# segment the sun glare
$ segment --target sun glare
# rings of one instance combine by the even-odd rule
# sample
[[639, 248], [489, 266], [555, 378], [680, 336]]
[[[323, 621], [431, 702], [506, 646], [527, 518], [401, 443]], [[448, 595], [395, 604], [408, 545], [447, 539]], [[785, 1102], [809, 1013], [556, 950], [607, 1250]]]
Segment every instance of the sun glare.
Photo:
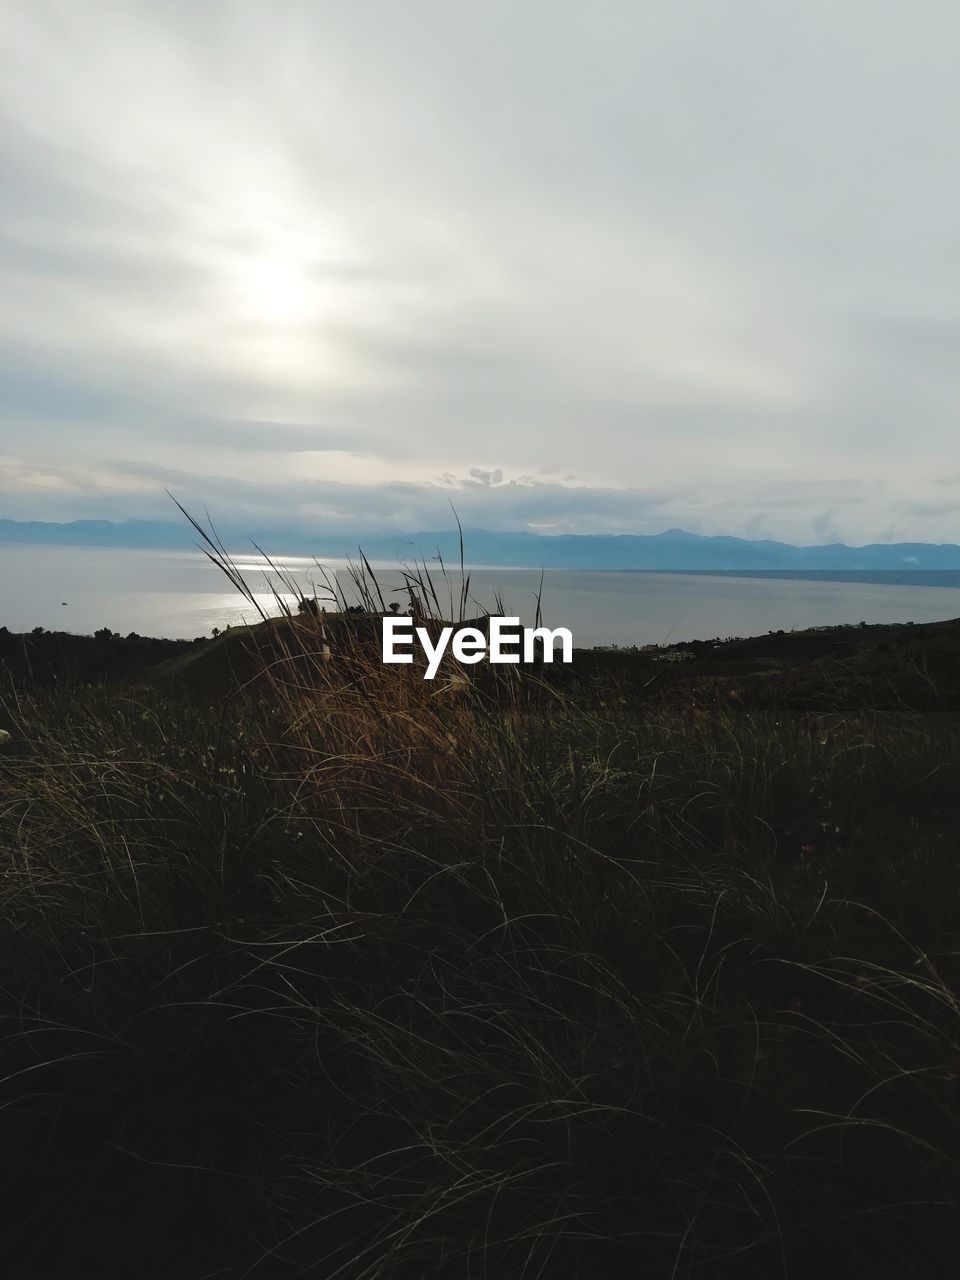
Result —
[[200, 238], [206, 242], [204, 267], [216, 291], [223, 351], [233, 363], [240, 358], [247, 368], [273, 380], [306, 376], [328, 380], [345, 375], [347, 360], [338, 343], [339, 328], [358, 307], [356, 269], [363, 259], [357, 241], [325, 213], [299, 200], [276, 175], [265, 174], [262, 189], [252, 189], [248, 183], [222, 182], [218, 200], [205, 211]]
[[295, 326], [308, 322], [318, 311], [317, 285], [311, 278], [310, 264], [283, 250], [266, 248], [239, 265], [237, 279], [240, 306], [245, 317], [272, 326]]
[[339, 306], [337, 272], [353, 255], [354, 249], [329, 223], [320, 224], [308, 211], [296, 208], [294, 203], [247, 192], [228, 191], [213, 224], [213, 233], [219, 241], [218, 265], [227, 289], [226, 307], [242, 324], [276, 330], [294, 329], [323, 319]]

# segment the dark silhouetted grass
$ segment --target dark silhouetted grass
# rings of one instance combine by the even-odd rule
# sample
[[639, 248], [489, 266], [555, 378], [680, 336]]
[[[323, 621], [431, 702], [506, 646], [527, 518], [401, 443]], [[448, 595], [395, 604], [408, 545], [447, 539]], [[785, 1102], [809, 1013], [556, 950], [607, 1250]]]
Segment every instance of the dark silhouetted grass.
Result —
[[957, 724], [951, 717], [863, 710], [848, 719], [678, 696], [639, 705], [615, 678], [561, 692], [534, 672], [489, 671], [467, 688], [390, 666], [361, 641], [324, 661], [321, 617], [283, 629], [258, 681], [211, 706], [173, 684], [28, 688], [6, 698], [2, 715], [14, 738], [0, 753], [0, 1125], [2, 1246], [12, 1277], [341, 1277], [345, 1280], [869, 1275], [947, 1276], [959, 1242], [960, 1074]]

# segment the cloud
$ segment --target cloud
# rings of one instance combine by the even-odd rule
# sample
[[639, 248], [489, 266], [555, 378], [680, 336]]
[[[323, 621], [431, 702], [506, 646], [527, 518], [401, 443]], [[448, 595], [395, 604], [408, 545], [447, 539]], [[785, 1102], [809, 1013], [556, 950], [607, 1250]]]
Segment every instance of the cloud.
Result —
[[470, 468], [469, 477], [485, 487], [490, 487], [494, 485], [500, 485], [503, 481], [503, 473], [502, 469], [490, 470], [484, 470], [477, 467]]
[[904, 504], [899, 508], [903, 513], [911, 516], [932, 517], [952, 516], [960, 513], [960, 501], [952, 502], [919, 502]]
[[798, 9], [747, 0], [719, 17], [701, 0], [659, 5], [608, 0], [597, 9], [558, 0], [545, 27], [539, 8], [492, 0], [482, 6], [293, 1], [280, 5], [103, 0], [0, 0], [1, 285], [0, 434], [8, 462], [0, 512], [52, 517], [66, 509], [139, 515], [157, 478], [177, 472], [278, 518], [306, 503], [316, 519], [422, 524], [451, 493], [482, 518], [555, 528], [634, 528], [648, 520], [803, 540], [814, 535], [866, 540], [895, 525], [911, 537], [957, 538], [955, 513], [931, 494], [954, 451], [960, 312], [953, 248], [960, 198], [952, 125], [960, 106], [952, 49], [960, 33], [960, 14], [944, 0], [930, 0], [922, 23], [908, 10], [814, 0]]
[[834, 519], [835, 512], [824, 512], [809, 522], [818, 540], [824, 543], [838, 543], [842, 541], [840, 530]]

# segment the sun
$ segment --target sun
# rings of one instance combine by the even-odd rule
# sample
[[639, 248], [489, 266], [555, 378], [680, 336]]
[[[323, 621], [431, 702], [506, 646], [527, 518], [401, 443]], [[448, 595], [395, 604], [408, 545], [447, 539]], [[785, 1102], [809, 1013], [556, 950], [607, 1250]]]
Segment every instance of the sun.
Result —
[[339, 279], [344, 262], [351, 259], [352, 245], [327, 218], [320, 218], [275, 194], [239, 192], [224, 201], [215, 228], [219, 273], [227, 291], [225, 302], [228, 313], [245, 325], [266, 330], [283, 331], [308, 327], [324, 319], [338, 299]]
[[281, 182], [255, 193], [226, 184], [214, 209], [205, 214], [203, 266], [216, 301], [223, 357], [270, 378], [288, 380], [308, 373], [311, 378], [345, 377], [348, 361], [339, 338], [340, 330], [364, 300], [358, 298], [358, 282], [364, 257], [355, 237], [330, 218], [329, 212], [302, 205], [286, 197]]
[[318, 312], [318, 291], [309, 260], [279, 245], [267, 245], [236, 262], [234, 278], [237, 308], [244, 319], [273, 328], [298, 327], [309, 322]]

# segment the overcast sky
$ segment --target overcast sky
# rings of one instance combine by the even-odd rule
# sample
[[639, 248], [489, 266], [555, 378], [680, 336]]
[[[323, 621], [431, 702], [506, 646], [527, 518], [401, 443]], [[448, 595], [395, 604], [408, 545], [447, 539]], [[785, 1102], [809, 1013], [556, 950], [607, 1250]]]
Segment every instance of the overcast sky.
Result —
[[545, 531], [658, 532], [671, 526], [793, 541], [960, 540], [960, 11], [952, 0], [288, 0], [0, 1], [0, 516], [28, 519], [175, 516], [163, 487], [223, 518], [344, 530], [448, 528], [451, 497], [467, 524]]

